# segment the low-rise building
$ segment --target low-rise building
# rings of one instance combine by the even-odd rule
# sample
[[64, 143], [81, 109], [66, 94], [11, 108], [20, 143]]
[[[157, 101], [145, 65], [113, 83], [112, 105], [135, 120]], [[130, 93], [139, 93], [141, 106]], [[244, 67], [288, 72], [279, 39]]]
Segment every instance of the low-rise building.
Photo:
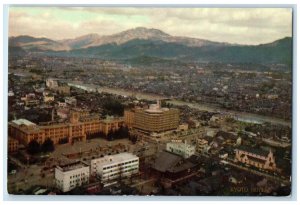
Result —
[[197, 151], [200, 153], [207, 152], [209, 145], [208, 146], [208, 141], [204, 139], [199, 138], [198, 140], [197, 138]]
[[151, 165], [151, 169], [156, 176], [159, 177], [160, 181], [165, 187], [169, 187], [169, 189], [172, 185], [186, 181], [197, 174], [197, 169], [199, 169], [199, 164], [192, 161], [191, 158], [187, 159], [185, 159], [182, 157], [178, 155], [165, 151], [161, 152], [159, 152], [155, 160]]
[[65, 97], [65, 103], [69, 104], [67, 105], [72, 105], [76, 106], [77, 102], [76, 98], [74, 97]]
[[271, 150], [267, 151], [260, 149], [256, 149], [249, 147], [243, 146], [241, 146], [235, 149], [235, 161], [237, 162], [241, 162], [245, 164], [249, 165], [262, 169], [275, 171], [276, 169], [275, 156], [274, 156], [272, 151]]
[[188, 129], [188, 124], [186, 123], [182, 124], [181, 123], [178, 127], [178, 130], [181, 131], [187, 131]]
[[100, 177], [102, 182], [109, 182], [120, 179], [121, 178], [128, 177], [139, 172], [139, 159], [137, 156], [130, 153], [121, 153], [119, 154], [106, 156], [96, 159], [91, 160], [91, 175]]
[[67, 192], [75, 188], [83, 185], [88, 183], [89, 181], [90, 170], [89, 165], [83, 162], [79, 161], [75, 162], [64, 165], [58, 166], [55, 169], [55, 179], [56, 187], [62, 191], [63, 192]]
[[28, 93], [30, 94], [26, 94], [25, 97], [22, 97], [21, 100], [24, 101], [26, 106], [31, 106], [38, 105], [39, 103], [39, 101], [36, 97], [34, 93]]
[[167, 143], [166, 148], [166, 150], [173, 153], [181, 156], [185, 158], [188, 158], [194, 154], [195, 154], [195, 146], [187, 144], [185, 141], [185, 143], [179, 142], [180, 143], [173, 142], [169, 142], [171, 143]]
[[57, 105], [58, 103], [58, 107], [67, 107], [67, 103], [65, 102], [58, 102]]
[[42, 97], [44, 98], [44, 102], [53, 102], [54, 100], [54, 96], [47, 95], [47, 96]]
[[54, 91], [60, 94], [70, 94], [70, 87], [66, 85], [60, 85], [52, 90], [54, 90]]
[[46, 79], [46, 85], [47, 87], [52, 89], [58, 87], [58, 83], [56, 79], [51, 78], [47, 78], [49, 79]]

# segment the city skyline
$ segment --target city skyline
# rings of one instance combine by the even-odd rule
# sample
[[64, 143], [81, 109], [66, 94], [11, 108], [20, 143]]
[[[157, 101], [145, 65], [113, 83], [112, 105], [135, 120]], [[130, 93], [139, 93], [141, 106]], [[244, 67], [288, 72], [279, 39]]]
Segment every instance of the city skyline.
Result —
[[158, 196], [248, 196], [289, 197], [294, 195], [293, 140], [294, 101], [293, 94], [295, 39], [292, 33], [292, 14], [296, 8], [174, 8], [82, 7], [26, 7], [11, 6], [10, 10], [8, 51], [7, 98], [6, 146], [7, 178], [6, 190], [9, 195], [39, 195]]
[[[103, 8], [89, 7], [11, 7], [9, 14], [9, 36], [29, 35], [36, 37], [44, 37], [56, 40], [74, 38], [92, 33], [96, 33], [100, 35], [110, 35], [137, 27], [143, 27], [159, 29], [173, 36], [182, 36], [209, 40], [213, 41], [243, 44], [251, 44], [255, 45], [264, 43], [268, 43], [287, 36], [292, 36], [292, 10], [283, 8], [117, 8], [107, 7]], [[183, 28], [177, 25], [184, 25], [184, 30]], [[43, 26], [47, 23], [47, 27]]]

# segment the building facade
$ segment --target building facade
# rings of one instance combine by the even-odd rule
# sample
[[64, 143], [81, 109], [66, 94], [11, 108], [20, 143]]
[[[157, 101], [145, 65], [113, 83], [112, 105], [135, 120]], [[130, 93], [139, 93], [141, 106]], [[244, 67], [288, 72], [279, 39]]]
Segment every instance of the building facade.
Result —
[[245, 164], [249, 165], [262, 169], [275, 171], [276, 169], [275, 156], [274, 156], [272, 151], [271, 150], [267, 151], [254, 149], [242, 146], [242, 147], [237, 148], [235, 151], [235, 161], [237, 162], [241, 162]]
[[129, 127], [127, 128], [132, 128], [134, 124], [134, 109], [126, 109], [128, 110], [124, 110], [124, 120], [125, 124]]
[[9, 137], [8, 140], [8, 152], [16, 152], [18, 149], [19, 144], [18, 140], [17, 140], [13, 138]]
[[207, 152], [208, 150], [208, 141], [204, 139], [198, 138], [197, 141], [197, 151], [200, 153]]
[[67, 192], [75, 188], [83, 185], [88, 183], [89, 182], [90, 170], [89, 165], [86, 164], [80, 161], [61, 166], [57, 166], [55, 169], [55, 181], [56, 187], [62, 191], [63, 192]]
[[36, 97], [34, 93], [28, 93], [30, 94], [26, 94], [25, 97], [22, 97], [21, 100], [24, 101], [26, 106], [34, 106], [39, 104], [39, 101]]
[[70, 143], [77, 141], [86, 141], [87, 135], [102, 132], [107, 134], [111, 129], [114, 130], [118, 129], [123, 123], [123, 118], [112, 118], [108, 120], [106, 119], [100, 119], [96, 116], [82, 116], [77, 112], [70, 112], [70, 117], [69, 122], [61, 123], [51, 123], [44, 125], [37, 125], [25, 119], [14, 120], [9, 123], [9, 132], [10, 136], [15, 136], [18, 141], [22, 144], [27, 145], [31, 140], [36, 139], [41, 145], [48, 137], [52, 140], [54, 144], [58, 144], [62, 140], [66, 139]]
[[96, 159], [91, 160], [91, 175], [100, 177], [102, 182], [108, 182], [131, 176], [131, 175], [139, 173], [139, 159], [137, 156], [130, 153], [121, 153], [119, 154], [106, 156]]
[[179, 124], [179, 111], [178, 109], [168, 108], [161, 108], [159, 100], [157, 104], [150, 105], [150, 107], [146, 109], [141, 108], [137, 108], [133, 110], [129, 111], [128, 110], [125, 114], [126, 125], [127, 123], [129, 128], [131, 126], [135, 129], [139, 130], [139, 131], [148, 133], [155, 132], [160, 133], [158, 132], [163, 132], [171, 130], [175, 130], [178, 128]]
[[58, 87], [58, 83], [57, 80], [51, 78], [47, 78], [49, 79], [46, 79], [46, 85], [47, 87], [52, 89]]
[[53, 102], [54, 100], [54, 96], [45, 96], [43, 97], [44, 101], [45, 102]]

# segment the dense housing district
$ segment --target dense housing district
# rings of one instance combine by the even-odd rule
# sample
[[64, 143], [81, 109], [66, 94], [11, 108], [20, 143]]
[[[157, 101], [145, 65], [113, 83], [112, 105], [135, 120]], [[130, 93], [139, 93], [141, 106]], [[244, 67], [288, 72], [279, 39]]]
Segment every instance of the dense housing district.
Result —
[[[97, 59], [85, 59], [27, 55], [10, 58], [8, 81], [9, 85], [8, 96], [8, 193], [13, 194], [49, 194], [138, 195], [267, 195], [285, 196], [290, 194], [291, 186], [291, 93], [290, 73], [281, 71], [282, 65], [249, 65], [209, 64], [166, 62], [144, 65], [129, 65], [123, 62], [106, 61]], [[242, 66], [248, 67], [248, 71], [241, 71]], [[264, 70], [254, 69], [255, 66], [260, 66]]]

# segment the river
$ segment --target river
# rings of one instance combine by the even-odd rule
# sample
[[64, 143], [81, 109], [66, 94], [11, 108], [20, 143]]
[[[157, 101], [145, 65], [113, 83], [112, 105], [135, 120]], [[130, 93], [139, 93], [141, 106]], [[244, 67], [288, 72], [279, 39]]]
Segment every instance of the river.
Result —
[[[181, 106], [185, 105], [191, 107], [189, 108], [197, 109], [203, 111], [214, 112], [218, 112], [233, 115], [235, 119], [241, 121], [262, 124], [260, 123], [268, 122], [274, 124], [278, 124], [291, 127], [291, 121], [287, 121], [283, 119], [267, 116], [244, 112], [229, 110], [212, 105], [195, 103], [191, 103], [183, 101], [178, 100], [170, 99], [167, 97], [162, 96], [158, 95], [132, 91], [123, 89], [111, 88], [106, 87], [102, 87], [91, 84], [88, 85], [78, 84], [78, 81], [76, 84], [80, 85], [81, 89], [83, 87], [90, 91], [92, 90], [100, 92], [104, 92], [123, 96], [133, 96], [137, 98], [137, 99], [156, 100], [161, 99], [159, 100], [166, 99], [167, 99], [166, 102], [174, 105]], [[71, 84], [74, 85], [74, 83]]]

